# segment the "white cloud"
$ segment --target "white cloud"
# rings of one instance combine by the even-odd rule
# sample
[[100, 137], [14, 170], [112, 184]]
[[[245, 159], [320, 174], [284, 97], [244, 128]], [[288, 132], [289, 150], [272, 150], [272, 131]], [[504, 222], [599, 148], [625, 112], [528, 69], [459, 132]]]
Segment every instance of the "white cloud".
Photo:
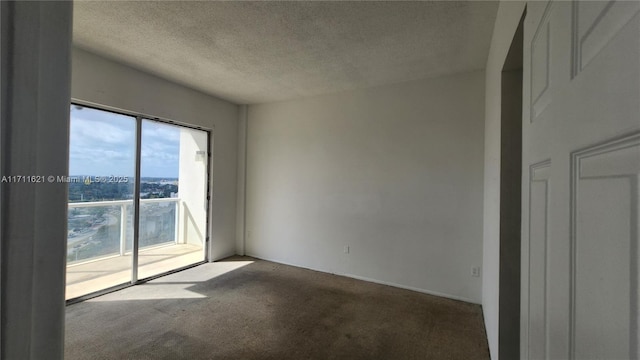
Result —
[[[70, 175], [114, 175], [133, 176], [134, 172], [135, 156], [136, 122], [134, 117], [88, 108], [79, 108], [72, 105], [71, 110], [70, 137]], [[153, 177], [178, 177], [179, 147], [179, 128], [175, 126], [144, 120], [143, 125], [141, 153], [142, 157], [142, 176]]]

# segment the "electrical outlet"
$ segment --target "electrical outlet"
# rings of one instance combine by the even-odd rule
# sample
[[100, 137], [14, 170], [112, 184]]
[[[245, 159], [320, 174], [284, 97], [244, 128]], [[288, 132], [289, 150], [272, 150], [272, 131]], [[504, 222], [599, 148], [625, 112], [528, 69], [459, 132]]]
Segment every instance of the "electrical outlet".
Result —
[[471, 275], [474, 277], [480, 277], [480, 267], [478, 266], [474, 267], [472, 267], [471, 271]]
[[347, 245], [345, 246], [344, 247], [344, 253], [347, 254], [349, 253], [350, 249], [348, 245]]
[[252, 231], [250, 230], [248, 230], [247, 233], [247, 239], [251, 239], [252, 235]]

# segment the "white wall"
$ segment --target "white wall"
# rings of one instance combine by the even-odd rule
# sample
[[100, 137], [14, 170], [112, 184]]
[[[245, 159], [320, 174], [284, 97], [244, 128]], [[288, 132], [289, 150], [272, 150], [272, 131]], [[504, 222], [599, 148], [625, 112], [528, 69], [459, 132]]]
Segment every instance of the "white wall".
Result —
[[72, 55], [72, 99], [139, 113], [177, 122], [214, 130], [211, 150], [213, 154], [212, 181], [212, 201], [210, 222], [212, 229], [212, 245], [210, 258], [215, 260], [235, 254], [236, 180], [238, 106], [104, 58], [74, 47]]
[[238, 148], [237, 177], [238, 181], [237, 198], [236, 227], [236, 253], [239, 255], [245, 255], [245, 209], [246, 171], [246, 147], [248, 105], [240, 105], [239, 109], [238, 132]]
[[[482, 225], [484, 72], [474, 72], [457, 75], [285, 102], [248, 106], [246, 209], [246, 253], [255, 257], [399, 286], [479, 303], [481, 299], [481, 279], [471, 276], [471, 267], [482, 265]], [[348, 255], [343, 251], [345, 246], [351, 247]]]
[[205, 203], [207, 188], [206, 180], [207, 148], [207, 134], [201, 131], [183, 127], [180, 130], [179, 171], [179, 192], [180, 204], [178, 214], [178, 242], [204, 246], [206, 234], [206, 210]]
[[483, 243], [483, 258], [484, 270], [482, 292], [482, 300], [485, 323], [492, 359], [498, 359], [499, 283], [500, 192], [501, 100], [501, 74], [505, 59], [526, 4], [525, 2], [500, 2], [495, 25], [486, 69], [485, 96], [485, 122], [484, 135], [485, 139], [484, 158], [484, 220]]

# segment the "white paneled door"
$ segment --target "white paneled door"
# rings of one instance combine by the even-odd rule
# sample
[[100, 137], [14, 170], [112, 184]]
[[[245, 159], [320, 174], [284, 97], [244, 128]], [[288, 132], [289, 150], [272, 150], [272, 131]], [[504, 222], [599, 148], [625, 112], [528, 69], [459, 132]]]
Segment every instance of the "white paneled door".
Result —
[[548, 2], [529, 2], [525, 23], [524, 48], [523, 131], [523, 186], [521, 355], [524, 359], [639, 359], [639, 279], [638, 256], [640, 181], [640, 1], [553, 1]]

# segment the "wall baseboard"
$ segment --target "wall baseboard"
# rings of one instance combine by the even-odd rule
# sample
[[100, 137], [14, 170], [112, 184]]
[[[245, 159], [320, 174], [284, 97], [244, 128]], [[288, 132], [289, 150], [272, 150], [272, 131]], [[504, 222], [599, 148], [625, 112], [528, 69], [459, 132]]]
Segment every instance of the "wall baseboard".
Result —
[[453, 300], [461, 301], [474, 304], [481, 305], [480, 303], [471, 299], [459, 296], [428, 290], [399, 284], [391, 282], [382, 281], [356, 275], [348, 274], [341, 274], [343, 276], [360, 280], [379, 284], [413, 291], [435, 296], [446, 298]]
[[357, 275], [351, 274], [336, 273], [299, 264], [291, 263], [278, 260], [258, 256], [248, 253], [243, 256], [247, 256], [262, 260], [268, 261], [284, 265], [292, 266], [305, 269], [351, 278], [358, 280], [394, 287], [440, 297], [458, 301], [461, 301], [478, 305], [482, 305], [480, 302], [467, 298], [463, 297], [415, 287], [384, 281], [374, 279]]

